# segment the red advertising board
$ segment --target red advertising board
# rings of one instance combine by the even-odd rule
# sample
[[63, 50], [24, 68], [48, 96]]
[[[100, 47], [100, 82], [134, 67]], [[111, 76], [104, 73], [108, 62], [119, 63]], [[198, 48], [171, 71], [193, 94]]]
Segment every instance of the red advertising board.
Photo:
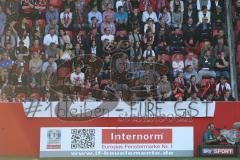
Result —
[[[192, 126], [194, 129], [194, 152], [197, 156], [197, 147], [202, 144], [202, 136], [205, 131], [207, 127], [208, 123], [213, 122], [217, 128], [222, 128], [231, 129], [234, 122], [240, 122], [240, 102], [216, 102], [216, 108], [214, 117], [202, 118], [134, 118], [101, 118], [95, 119], [88, 121], [66, 121], [56, 118], [28, 118], [26, 117], [21, 103], [0, 103], [0, 156], [28, 156], [37, 157], [39, 156], [40, 138], [40, 127], [117, 127], [138, 127], [145, 126], [143, 127], [158, 126]], [[127, 134], [136, 135], [135, 138], [136, 138], [139, 132], [137, 131], [133, 133], [126, 132]], [[107, 143], [111, 143], [111, 139], [109, 139], [109, 135], [104, 141]], [[162, 139], [162, 141], [170, 141], [172, 137], [164, 137], [167, 139]], [[110, 131], [105, 130], [107, 134], [111, 134]], [[151, 130], [151, 133], [155, 134], [155, 130]], [[129, 139], [133, 138], [133, 136], [128, 136]], [[162, 132], [171, 132], [166, 130]], [[123, 139], [119, 139], [119, 141], [124, 141]], [[145, 139], [142, 143], [147, 142]]]
[[127, 144], [128, 143], [138, 143], [142, 144], [147, 143], [172, 143], [172, 129], [161, 129], [163, 130], [151, 129], [148, 130], [144, 129], [133, 129], [135, 130], [123, 129], [116, 130], [112, 129], [103, 129], [103, 130], [102, 134], [104, 135], [103, 138], [103, 143], [107, 144], [116, 143], [123, 143]]

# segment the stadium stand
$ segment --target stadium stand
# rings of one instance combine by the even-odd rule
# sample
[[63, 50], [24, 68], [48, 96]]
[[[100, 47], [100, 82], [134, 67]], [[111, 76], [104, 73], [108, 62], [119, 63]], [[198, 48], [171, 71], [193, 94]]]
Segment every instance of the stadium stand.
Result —
[[[226, 21], [224, 0], [101, 0], [6, 0], [1, 0], [0, 7], [0, 100], [4, 102], [39, 100], [58, 100], [60, 95], [68, 99], [79, 97], [88, 99], [88, 93], [92, 94], [94, 100], [101, 99], [112, 100], [112, 94], [117, 97], [119, 92], [123, 93], [124, 100], [131, 100], [132, 94], [136, 95], [135, 100], [160, 100], [164, 101], [185, 100], [219, 100], [223, 101], [234, 100], [231, 94], [231, 84], [229, 51], [226, 30]], [[237, 62], [240, 62], [240, 8], [240, 0], [234, 0], [234, 19], [236, 39]], [[238, 73], [238, 86], [240, 86], [240, 63], [237, 63]], [[110, 97], [106, 97], [107, 93], [111, 93]]]

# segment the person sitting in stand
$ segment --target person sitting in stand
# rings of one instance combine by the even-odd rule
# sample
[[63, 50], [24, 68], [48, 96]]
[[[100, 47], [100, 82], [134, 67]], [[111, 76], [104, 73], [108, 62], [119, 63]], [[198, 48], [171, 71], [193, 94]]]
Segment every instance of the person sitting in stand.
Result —
[[211, 40], [212, 36], [212, 27], [210, 23], [209, 22], [207, 17], [203, 17], [202, 23], [199, 24], [197, 28], [197, 32], [199, 36], [199, 40], [202, 41], [206, 39]]
[[155, 37], [151, 30], [147, 30], [146, 33], [145, 35], [144, 33], [143, 41], [145, 45], [153, 45], [155, 40]]
[[169, 8], [165, 7], [163, 8], [161, 13], [159, 13], [159, 19], [163, 18], [166, 24], [169, 26], [171, 25], [171, 14], [168, 9]]
[[157, 92], [159, 99], [160, 100], [167, 101], [171, 100], [172, 92], [171, 84], [168, 80], [168, 77], [165, 75], [163, 75], [161, 81], [158, 83], [157, 88]]
[[127, 26], [128, 18], [128, 13], [124, 11], [124, 7], [122, 6], [121, 6], [120, 5], [119, 10], [116, 14], [116, 21], [117, 27], [121, 26], [126, 27]]
[[151, 30], [154, 35], [155, 31], [155, 25], [153, 19], [149, 18], [148, 17], [147, 22], [144, 26], [144, 34], [145, 34], [147, 30]]
[[108, 42], [113, 42], [115, 38], [114, 39], [114, 35], [111, 34], [111, 30], [109, 28], [105, 28], [104, 31], [104, 33], [101, 37], [101, 41], [103, 42], [107, 41]]
[[223, 96], [221, 97], [220, 97], [219, 101], [235, 101], [235, 99], [231, 94], [230, 90], [226, 90], [223, 92]]
[[207, 129], [205, 133], [203, 135], [203, 144], [208, 145], [215, 145], [220, 143], [221, 138], [216, 136], [214, 123], [209, 123], [207, 127]]
[[85, 74], [81, 71], [81, 67], [79, 66], [78, 65], [73, 73], [71, 73], [70, 78], [71, 84], [74, 86], [83, 86], [84, 84], [85, 78]]
[[59, 56], [60, 60], [65, 61], [71, 60], [72, 57], [74, 57], [74, 55], [71, 49], [72, 49], [72, 45], [68, 43], [69, 44], [65, 44], [62, 51], [60, 51], [60, 55]]
[[196, 72], [198, 69], [198, 59], [195, 57], [193, 52], [188, 52], [187, 56], [185, 60], [185, 66], [191, 65]]
[[190, 97], [185, 100], [187, 101], [200, 101], [200, 99], [201, 98], [197, 97], [197, 92], [194, 91], [192, 92]]
[[211, 77], [216, 77], [216, 72], [214, 70], [215, 59], [214, 58], [212, 55], [212, 52], [210, 50], [206, 50], [208, 51], [205, 51], [205, 55], [202, 57], [200, 57], [199, 62], [199, 69], [200, 69], [198, 73], [199, 73], [199, 78], [201, 82], [203, 76], [206, 77], [206, 76]]
[[17, 48], [16, 52], [16, 56], [17, 58], [19, 54], [20, 55], [25, 58], [23, 59], [26, 60], [27, 60], [29, 55], [29, 53], [28, 48], [24, 46], [24, 43], [25, 42], [21, 41], [20, 40], [19, 45]]
[[96, 17], [98, 25], [99, 23], [99, 26], [102, 22], [102, 13], [98, 11], [98, 8], [95, 4], [92, 8], [92, 9], [88, 14], [88, 23], [91, 24], [92, 23], [91, 19], [92, 21], [92, 17]]
[[147, 10], [143, 12], [142, 17], [142, 22], [145, 23], [147, 22], [148, 18], [149, 18], [153, 19], [154, 23], [157, 23], [158, 22], [158, 18], [157, 17], [156, 12], [154, 12], [152, 6], [149, 5], [147, 8]]
[[46, 47], [50, 45], [52, 43], [54, 43], [58, 45], [59, 44], [58, 37], [55, 33], [55, 29], [53, 28], [52, 27], [49, 31], [49, 34], [45, 35], [44, 38], [43, 43]]
[[54, 73], [57, 71], [57, 64], [54, 60], [54, 57], [50, 56], [48, 57], [48, 61], [44, 62], [42, 68], [42, 72], [46, 72], [48, 67], [50, 66], [50, 68], [51, 66]]
[[199, 56], [200, 52], [199, 42], [194, 40], [194, 38], [192, 37], [189, 39], [184, 41], [185, 47], [185, 52], [187, 53], [192, 52], [195, 54], [193, 55]]
[[228, 90], [231, 91], [231, 87], [229, 83], [227, 81], [226, 77], [222, 76], [221, 75], [220, 81], [216, 86], [216, 97], [220, 98], [221, 97], [223, 96], [224, 92], [224, 91]]
[[153, 50], [151, 45], [150, 44], [144, 52], [143, 55], [144, 60], [148, 62], [154, 61], [155, 59], [155, 54], [154, 50]]
[[173, 90], [173, 94], [175, 97], [176, 99], [176, 95], [178, 98], [179, 96], [184, 97], [185, 86], [184, 77], [183, 79], [183, 74], [182, 72], [178, 72], [177, 75], [177, 76], [174, 81], [173, 84], [173, 88], [172, 86]]
[[175, 78], [178, 72], [183, 72], [184, 66], [184, 62], [181, 58], [180, 60], [180, 56], [178, 53], [175, 58], [176, 59], [172, 61], [173, 75]]
[[190, 95], [195, 92], [198, 94], [200, 91], [200, 87], [197, 83], [196, 81], [196, 77], [193, 75], [192, 75], [189, 82], [188, 81], [187, 88], [187, 94]]
[[[205, 81], [205, 83], [202, 82], [201, 86], [202, 84], [201, 98], [203, 98], [208, 94], [212, 94], [214, 97], [216, 94], [216, 85], [215, 78], [211, 77], [211, 78]], [[214, 98], [215, 100], [215, 97]]]
[[225, 52], [221, 52], [216, 61], [215, 67], [216, 69], [215, 68], [216, 72], [216, 76], [219, 77], [223, 76], [227, 78], [228, 80], [230, 77], [230, 72], [229, 68], [230, 70], [229, 65], [230, 65], [229, 61], [229, 57], [225, 55]]
[[184, 74], [184, 78], [186, 82], [190, 82], [191, 77], [194, 76], [196, 78], [196, 82], [199, 83], [199, 77], [197, 72], [195, 71], [197, 70], [194, 70], [192, 65], [187, 65], [185, 68]]
[[209, 11], [208, 10], [206, 6], [202, 6], [202, 10], [199, 12], [198, 13], [198, 20], [199, 20], [198, 24], [202, 23], [203, 21], [203, 19], [208, 21], [206, 22], [209, 23], [211, 22], [211, 12]]
[[114, 35], [116, 31], [116, 27], [114, 22], [111, 21], [111, 17], [108, 15], [106, 15], [104, 21], [101, 25], [101, 34], [104, 34], [104, 30], [105, 28], [109, 28], [110, 30], [110, 34]]
[[128, 21], [130, 29], [133, 30], [135, 29], [133, 28], [139, 27], [141, 22], [141, 13], [139, 12], [139, 8], [138, 7], [134, 7], [133, 10], [129, 15], [129, 23]]
[[142, 38], [142, 34], [139, 33], [139, 29], [140, 31], [139, 27], [135, 27], [133, 30], [133, 32], [130, 32], [129, 37], [130, 42], [134, 43], [138, 43], [136, 42], [140, 43], [141, 42], [143, 37]]
[[72, 28], [72, 24], [73, 14], [70, 10], [70, 6], [66, 6], [64, 10], [65, 11], [61, 13], [60, 16], [61, 25], [64, 30], [71, 30]]
[[175, 27], [173, 33], [170, 37], [170, 51], [172, 52], [176, 51], [180, 51], [183, 52], [184, 50], [183, 36], [180, 34], [180, 29], [177, 27]]

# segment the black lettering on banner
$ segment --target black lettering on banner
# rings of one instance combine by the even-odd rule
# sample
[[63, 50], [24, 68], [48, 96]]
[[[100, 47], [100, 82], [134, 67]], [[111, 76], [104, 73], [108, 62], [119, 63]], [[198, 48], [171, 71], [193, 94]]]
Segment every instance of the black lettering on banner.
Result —
[[151, 117], [154, 117], [154, 112], [153, 111], [154, 107], [154, 103], [152, 102], [146, 102], [146, 107], [147, 113], [146, 111], [147, 117], [150, 117], [150, 112], [152, 115]]
[[47, 102], [48, 106], [47, 104], [47, 107], [43, 110], [46, 111], [49, 109], [50, 109], [50, 117], [53, 117], [52, 108], [52, 102]]
[[[134, 106], [132, 102], [131, 101], [130, 112], [130, 117], [134, 117], [135, 115], [133, 113], [134, 110], [138, 110], [135, 108], [135, 104]], [[141, 112], [141, 103], [139, 107], [140, 109], [140, 114]]]
[[161, 107], [160, 106], [160, 105], [165, 103], [166, 102], [158, 101], [156, 103], [156, 118], [158, 115], [158, 111], [159, 113], [160, 118], [161, 116], [161, 112], [163, 108]]
[[201, 103], [206, 104], [206, 117], [208, 117], [208, 110], [209, 108], [208, 104], [209, 104], [214, 102], [210, 102], [206, 101], [207, 102], [204, 101]]
[[[199, 113], [199, 111], [195, 108], [192, 107], [192, 104], [198, 104], [198, 102], [193, 101], [191, 102], [190, 102], [188, 106], [190, 110], [188, 111], [189, 117], [197, 117]], [[194, 114], [191, 112], [195, 111], [197, 113]]]
[[[183, 103], [179, 101], [180, 102], [175, 102], [174, 107], [174, 111], [176, 116], [181, 117], [186, 117], [186, 109], [178, 109], [177, 107], [179, 103]], [[180, 116], [179, 111], [183, 111], [180, 113], [182, 113]]]
[[35, 116], [36, 113], [41, 111], [41, 109], [38, 109], [42, 107], [41, 103], [39, 102], [41, 101], [32, 101], [30, 104], [29, 108], [25, 108], [25, 113], [28, 117], [32, 112], [32, 117], [36, 117]]

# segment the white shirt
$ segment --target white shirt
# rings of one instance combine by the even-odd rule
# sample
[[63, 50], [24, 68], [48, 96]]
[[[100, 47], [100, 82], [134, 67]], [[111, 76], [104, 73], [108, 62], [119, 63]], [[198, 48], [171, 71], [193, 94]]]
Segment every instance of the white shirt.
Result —
[[179, 71], [183, 71], [184, 66], [184, 62], [182, 61], [180, 61], [176, 62], [178, 61], [173, 61], [172, 63], [173, 71], [176, 71], [174, 72]]
[[146, 22], [148, 18], [150, 18], [154, 20], [154, 22], [158, 22], [158, 20], [157, 16], [155, 12], [153, 12], [150, 14], [146, 11], [144, 11], [142, 17], [142, 21], [145, 23]]
[[[24, 44], [24, 46], [28, 48], [29, 50], [30, 44], [30, 40], [29, 36], [26, 36], [25, 39], [22, 40]], [[19, 47], [19, 42], [21, 41], [19, 37], [17, 39], [17, 47]]]
[[111, 42], [114, 41], [114, 36], [110, 34], [111, 35], [107, 35], [105, 34], [101, 36], [101, 41], [107, 40]]
[[151, 27], [152, 29], [152, 33], [155, 33], [155, 24], [152, 25], [152, 27], [151, 26], [148, 24], [145, 24], [144, 27], [144, 32], [145, 34], [147, 30], [149, 26], [150, 26], [150, 29]]
[[116, 8], [117, 12], [119, 7], [124, 5], [123, 1], [119, 0], [116, 2]]
[[[225, 85], [226, 90], [231, 90], [231, 87], [229, 83], [224, 83], [226, 84], [222, 85], [222, 91], [224, 87]], [[219, 88], [220, 84], [219, 82], [216, 86], [216, 92], [218, 93], [219, 92]]]
[[91, 47], [91, 54], [95, 54], [96, 56], [96, 47]]
[[[202, 23], [204, 15], [202, 11], [200, 11], [199, 13], [198, 11], [198, 16], [199, 20], [198, 24]], [[206, 16], [208, 19], [208, 23], [212, 22], [211, 21], [211, 12], [209, 11], [207, 11]]]
[[67, 15], [69, 19], [72, 19], [72, 12], [67, 13], [63, 12], [60, 14], [60, 19], [62, 19], [62, 21], [65, 17]]
[[44, 36], [43, 44], [47, 46], [48, 46], [52, 43], [54, 43], [58, 45], [58, 37], [55, 33], [52, 37], [50, 34], [48, 34]]
[[75, 73], [77, 72], [73, 72], [72, 74], [71, 72], [70, 79], [72, 84], [75, 85], [83, 85], [84, 83], [85, 78], [85, 74], [81, 72], [78, 74]]
[[[197, 10], [201, 10], [202, 9], [201, 6], [202, 8], [200, 1], [202, 0], [197, 0]], [[210, 10], [211, 8], [211, 0], [208, 0], [207, 9]]]
[[[151, 57], [155, 57], [155, 53], [154, 50], [148, 51], [149, 50], [145, 50], [143, 56], [145, 59], [147, 56]], [[151, 56], [151, 54], [152, 54], [152, 55]]]

